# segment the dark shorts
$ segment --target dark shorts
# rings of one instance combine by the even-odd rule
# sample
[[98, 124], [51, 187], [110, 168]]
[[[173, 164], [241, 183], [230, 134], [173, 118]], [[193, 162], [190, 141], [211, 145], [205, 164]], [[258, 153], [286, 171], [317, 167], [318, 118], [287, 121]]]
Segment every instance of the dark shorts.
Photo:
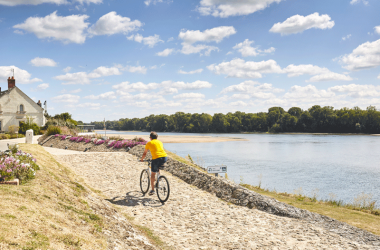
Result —
[[152, 160], [152, 164], [151, 169], [152, 172], [159, 172], [159, 167], [163, 165], [167, 160], [167, 157], [162, 157], [160, 158], [159, 158]]

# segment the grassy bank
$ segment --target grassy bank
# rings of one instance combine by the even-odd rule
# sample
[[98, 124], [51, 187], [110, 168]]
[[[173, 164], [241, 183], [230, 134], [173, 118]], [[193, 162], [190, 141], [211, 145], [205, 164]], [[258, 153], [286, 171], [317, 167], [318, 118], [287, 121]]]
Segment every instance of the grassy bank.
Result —
[[366, 230], [380, 236], [380, 211], [375, 209], [370, 210], [358, 207], [354, 207], [353, 205], [347, 205], [345, 206], [339, 202], [335, 201], [319, 201], [315, 198], [306, 197], [301, 194], [295, 195], [297, 194], [280, 193], [273, 191], [265, 190], [259, 187], [246, 184], [239, 184], [248, 189], [256, 192], [260, 194], [274, 198], [277, 200], [293, 206], [333, 218], [359, 228]]
[[[39, 145], [20, 144], [20, 149], [25, 152], [32, 153], [41, 169], [37, 171], [36, 178], [20, 186], [0, 185], [0, 249], [21, 249], [25, 250], [40, 249], [107, 249], [107, 239], [102, 232], [106, 230], [112, 230], [111, 225], [107, 225], [106, 219], [91, 209], [86, 199], [88, 193], [95, 197], [102, 194], [98, 191], [94, 190], [84, 184], [83, 180], [66, 167], [58, 162]], [[153, 236], [149, 238], [154, 245], [158, 238]], [[145, 230], [138, 230], [143, 234]]]

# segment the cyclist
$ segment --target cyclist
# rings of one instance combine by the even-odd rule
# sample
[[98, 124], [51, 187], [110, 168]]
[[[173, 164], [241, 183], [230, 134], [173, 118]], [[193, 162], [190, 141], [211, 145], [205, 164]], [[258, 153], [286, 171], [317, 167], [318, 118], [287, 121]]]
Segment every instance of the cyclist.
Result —
[[167, 161], [167, 155], [164, 149], [162, 142], [158, 140], [157, 139], [158, 136], [156, 132], [152, 131], [150, 134], [150, 141], [146, 144], [145, 149], [145, 150], [140, 161], [142, 162], [147, 154], [148, 150], [150, 150], [152, 156], [151, 175], [151, 185], [152, 189], [149, 193], [149, 195], [153, 195], [155, 186], [154, 188], [155, 177], [157, 172], [161, 173], [160, 172], [159, 168]]

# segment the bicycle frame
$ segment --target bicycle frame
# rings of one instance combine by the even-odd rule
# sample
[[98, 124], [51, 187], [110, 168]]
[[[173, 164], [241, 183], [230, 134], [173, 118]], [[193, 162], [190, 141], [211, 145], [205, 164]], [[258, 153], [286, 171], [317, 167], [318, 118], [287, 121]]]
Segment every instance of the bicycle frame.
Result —
[[[148, 173], [150, 179], [151, 177], [151, 172], [152, 174], [151, 169], [152, 160], [146, 160], [147, 163], [148, 161], [148, 167], [147, 169]], [[160, 169], [159, 172], [156, 173], [155, 181], [154, 185], [156, 186], [158, 180], [160, 176]]]

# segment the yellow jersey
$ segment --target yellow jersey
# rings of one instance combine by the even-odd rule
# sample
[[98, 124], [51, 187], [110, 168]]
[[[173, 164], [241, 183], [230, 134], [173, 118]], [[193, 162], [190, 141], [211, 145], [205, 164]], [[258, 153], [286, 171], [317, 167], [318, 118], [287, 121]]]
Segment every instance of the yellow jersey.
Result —
[[164, 148], [162, 142], [156, 139], [153, 139], [146, 144], [145, 149], [149, 149], [151, 153], [152, 157], [153, 160], [158, 158], [165, 157], [167, 156], [166, 151], [165, 153]]

